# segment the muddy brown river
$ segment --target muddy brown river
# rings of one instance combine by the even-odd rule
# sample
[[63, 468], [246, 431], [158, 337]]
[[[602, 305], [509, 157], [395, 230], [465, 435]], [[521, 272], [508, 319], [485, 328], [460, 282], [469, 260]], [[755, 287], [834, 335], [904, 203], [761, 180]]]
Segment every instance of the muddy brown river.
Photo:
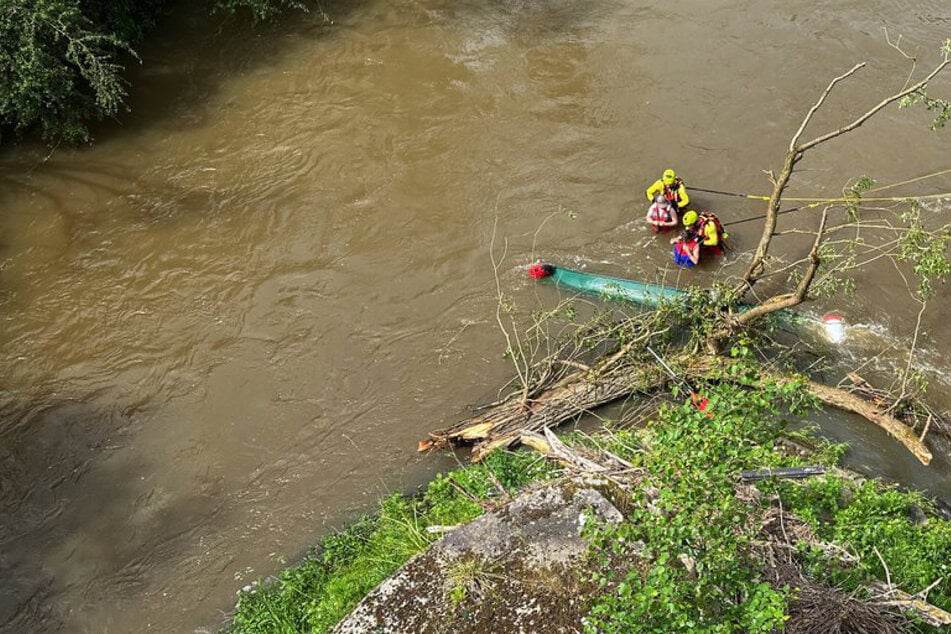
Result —
[[[299, 557], [324, 534], [391, 492], [408, 491], [454, 459], [414, 453], [425, 432], [464, 417], [467, 405], [490, 399], [510, 375], [494, 316], [496, 297], [489, 247], [495, 232], [502, 287], [521, 305], [553, 305], [555, 290], [531, 285], [524, 268], [536, 258], [613, 275], [678, 283], [713, 277], [717, 265], [679, 275], [670, 268], [668, 246], [643, 228], [643, 188], [670, 165], [695, 186], [762, 194], [803, 114], [832, 77], [867, 59], [870, 66], [834, 96], [811, 130], [825, 132], [902, 85], [908, 64], [885, 40], [883, 26], [927, 67], [951, 29], [951, 9], [944, 0], [784, 2], [697, 0], [673, 3], [529, 1], [374, 0], [325, 6], [333, 25], [313, 14], [254, 29], [192, 9], [176, 12], [143, 50], [128, 114], [97, 127], [94, 147], [53, 149], [31, 142], [0, 151], [0, 575], [0, 629], [5, 632], [214, 632], [225, 621], [239, 588]], [[794, 180], [792, 195], [836, 195], [849, 178], [867, 174], [886, 184], [951, 167], [951, 131], [931, 132], [925, 111], [889, 109], [855, 134], [810, 154]], [[813, 303], [812, 315], [835, 309], [868, 328], [835, 351], [845, 368], [907, 341], [918, 313], [894, 267], [881, 260], [863, 274], [857, 297]], [[826, 415], [824, 433], [854, 443], [849, 464], [951, 498], [951, 469], [941, 442], [929, 469], [863, 421]], [[917, 364], [933, 372], [930, 394], [938, 409], [948, 409], [951, 294], [944, 288], [925, 314]], [[715, 208], [727, 222], [759, 213], [762, 203], [696, 193], [697, 206]], [[743, 267], [759, 227], [737, 225], [725, 272]], [[951, 192], [946, 174], [894, 193]], [[866, 368], [885, 377], [899, 357], [893, 350]], [[786, 227], [812, 227], [808, 213], [783, 217]], [[951, 94], [947, 74], [933, 90]]]

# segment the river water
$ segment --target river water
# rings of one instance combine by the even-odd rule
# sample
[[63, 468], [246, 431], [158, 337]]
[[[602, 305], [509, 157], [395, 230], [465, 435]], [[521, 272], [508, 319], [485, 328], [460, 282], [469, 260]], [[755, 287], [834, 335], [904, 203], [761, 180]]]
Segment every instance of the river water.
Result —
[[[668, 268], [668, 246], [643, 229], [643, 188], [670, 165], [696, 186], [762, 194], [802, 116], [831, 78], [866, 59], [871, 65], [833, 97], [811, 130], [823, 133], [902, 84], [908, 63], [885, 42], [884, 26], [927, 66], [951, 28], [951, 11], [944, 0], [784, 2], [693, 0], [659, 6], [618, 1], [370, 1], [323, 6], [333, 23], [314, 13], [255, 29], [187, 7], [166, 21], [133, 72], [132, 112], [98, 127], [95, 146], [75, 149], [26, 143], [0, 152], [0, 370], [0, 504], [2, 508], [0, 624], [7, 632], [209, 632], [224, 622], [238, 588], [298, 557], [323, 534], [390, 492], [405, 491], [454, 460], [414, 453], [418, 438], [465, 415], [467, 405], [490, 399], [510, 374], [495, 320], [495, 284], [489, 251], [494, 234], [501, 286], [522, 306], [553, 305], [554, 290], [530, 285], [523, 268], [536, 257], [607, 274], [680, 283], [714, 276], [715, 265], [679, 276]], [[793, 194], [835, 196], [847, 179], [867, 173], [886, 184], [951, 167], [948, 132], [931, 133], [925, 112], [888, 110], [858, 132], [809, 156], [794, 180]], [[834, 308], [875, 329], [876, 337], [851, 340], [836, 351], [844, 365], [856, 365], [891, 344], [906, 342], [918, 312], [892, 265], [880, 261], [863, 274], [857, 298], [813, 304], [815, 315]], [[941, 454], [927, 470], [867, 423], [830, 416], [822, 423], [828, 435], [853, 441], [852, 464], [951, 498], [951, 467]], [[936, 406], [947, 409], [950, 298], [945, 289], [924, 316], [919, 363], [936, 371], [931, 392]], [[698, 206], [715, 208], [726, 221], [758, 214], [762, 203], [696, 194]], [[726, 260], [736, 270], [756, 241], [756, 222], [731, 230], [735, 250]], [[947, 174], [895, 193], [951, 191]], [[812, 227], [814, 216], [785, 216], [785, 227]], [[887, 373], [891, 352], [868, 371]], [[951, 94], [947, 76], [934, 89]]]

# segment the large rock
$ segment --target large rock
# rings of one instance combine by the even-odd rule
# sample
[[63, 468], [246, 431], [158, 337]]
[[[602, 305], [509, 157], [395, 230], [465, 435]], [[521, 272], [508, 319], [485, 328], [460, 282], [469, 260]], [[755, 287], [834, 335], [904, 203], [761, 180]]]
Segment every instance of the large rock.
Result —
[[622, 520], [621, 513], [597, 491], [565, 482], [529, 490], [498, 511], [489, 513], [453, 531], [405, 565], [371, 592], [335, 629], [336, 634], [376, 633], [403, 634], [474, 632], [486, 633], [533, 632], [579, 632], [591, 592], [589, 546], [580, 533], [589, 522], [612, 523]]

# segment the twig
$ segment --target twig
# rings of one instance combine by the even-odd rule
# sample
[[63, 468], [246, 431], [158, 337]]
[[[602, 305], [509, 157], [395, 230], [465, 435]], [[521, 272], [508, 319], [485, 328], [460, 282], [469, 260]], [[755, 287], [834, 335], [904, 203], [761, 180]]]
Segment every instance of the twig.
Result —
[[474, 503], [484, 508], [486, 503], [470, 492], [461, 485], [455, 481], [451, 476], [446, 478], [450, 485], [461, 493], [467, 498]]
[[943, 581], [943, 578], [939, 578], [922, 590], [914, 595], [915, 597], [919, 598], [924, 601], [927, 601], [928, 595], [931, 589], [935, 587]]
[[499, 272], [501, 265], [505, 258], [508, 246], [506, 241], [502, 254], [497, 260], [495, 256], [495, 244], [498, 220], [498, 214], [496, 213], [493, 224], [493, 229], [490, 244], [490, 257], [492, 261], [493, 272], [496, 288], [497, 303], [496, 310], [496, 320], [507, 344], [507, 351], [511, 354], [514, 367], [523, 387], [522, 391], [523, 400], [527, 399], [529, 387], [529, 380], [528, 373], [519, 365], [522, 350], [513, 346], [512, 337], [502, 321], [502, 314], [504, 299]]
[[929, 412], [926, 421], [924, 428], [919, 438], [919, 442], [923, 442], [929, 430], [929, 428], [933, 418], [933, 414]]
[[888, 567], [881, 554], [877, 547], [873, 545], [873, 550], [879, 559], [884, 569], [886, 575], [886, 579], [887, 587], [891, 590], [893, 587], [891, 580], [890, 572]]
[[487, 474], [489, 478], [498, 491], [503, 495], [507, 501], [511, 502], [513, 498], [510, 494], [497, 478], [492, 469], [488, 467]]
[[913, 76], [917, 66], [917, 60], [914, 56], [909, 56], [900, 46], [902, 36], [900, 34], [895, 42], [891, 42], [886, 25], [882, 27], [885, 36], [886, 42], [900, 54], [908, 60], [912, 61], [912, 65], [905, 82], [903, 89], [907, 87]]
[[797, 147], [797, 152], [803, 152], [824, 142], [856, 129], [881, 110], [890, 104], [903, 98], [923, 88], [947, 66], [951, 63], [951, 59], [946, 58], [922, 80], [910, 87], [905, 87], [900, 91], [884, 99], [878, 104], [850, 123], [843, 127], [815, 138]]

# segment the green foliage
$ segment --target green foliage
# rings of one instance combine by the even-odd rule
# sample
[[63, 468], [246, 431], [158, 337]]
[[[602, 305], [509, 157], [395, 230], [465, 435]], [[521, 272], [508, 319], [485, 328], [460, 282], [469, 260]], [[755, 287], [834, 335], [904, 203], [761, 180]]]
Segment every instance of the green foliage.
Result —
[[[634, 494], [634, 507], [627, 522], [594, 535], [600, 572], [594, 578], [605, 593], [595, 599], [587, 623], [587, 632], [772, 632], [782, 630], [792, 591], [772, 587], [758, 577], [764, 563], [751, 557], [751, 541], [757, 537], [756, 511], [734, 497], [735, 474], [743, 468], [793, 465], [798, 460], [773, 450], [781, 435], [811, 442], [809, 429], [789, 433], [783, 422], [783, 413], [801, 414], [816, 406], [795, 383], [767, 383], [762, 389], [748, 390], [723, 384], [700, 386], [714, 417], [710, 418], [690, 404], [665, 409], [644, 432], [617, 431], [608, 448], [651, 474]], [[759, 485], [767, 492], [780, 494], [785, 508], [811, 525], [820, 539], [840, 545], [859, 556], [858, 566], [842, 567], [820, 550], [801, 552], [812, 574], [850, 590], [889, 576], [893, 583], [912, 594], [930, 587], [930, 602], [946, 609], [951, 605], [951, 522], [930, 516], [935, 509], [919, 494], [901, 492], [870, 481], [857, 485], [840, 477], [829, 476], [800, 482], [766, 481]], [[739, 356], [728, 372], [733, 383], [753, 382], [757, 368]], [[844, 449], [841, 445], [821, 444], [811, 463], [835, 464]]]
[[[904, 97], [899, 103], [899, 107], [906, 107], [917, 104], [923, 104], [928, 111], [936, 114], [931, 126], [931, 130], [937, 130], [944, 127], [951, 117], [951, 101], [945, 99], [933, 98], [923, 88]], [[944, 40], [940, 48], [940, 52], [946, 63], [951, 57], [951, 38]]]
[[923, 104], [926, 109], [930, 112], [935, 112], [934, 117], [931, 127], [932, 130], [937, 130], [944, 127], [951, 117], [951, 101], [943, 99], [930, 97], [925, 90], [919, 90], [903, 98], [899, 103], [899, 107], [906, 107], [917, 104]]
[[929, 601], [946, 610], [951, 609], [951, 522], [933, 516], [920, 523], [916, 520], [934, 512], [933, 505], [916, 492], [904, 492], [871, 480], [856, 486], [839, 478], [827, 477], [796, 484], [785, 482], [777, 487], [786, 506], [811, 525], [821, 539], [845, 545], [859, 558], [859, 564], [850, 568], [831, 563], [818, 553], [813, 553], [813, 571], [851, 589], [872, 580], [891, 578], [893, 583], [910, 594], [920, 592], [938, 580], [943, 580], [929, 592]]
[[307, 11], [307, 5], [302, 0], [217, 0], [214, 9], [228, 13], [234, 13], [240, 10], [248, 10], [258, 22], [272, 18], [279, 13], [289, 9]]
[[[690, 350], [700, 350], [711, 334], [722, 326], [722, 321], [725, 316], [745, 310], [750, 306], [741, 304], [734, 294], [735, 289], [729, 283], [718, 281], [711, 288], [707, 289], [694, 286], [687, 287], [684, 298], [668, 299], [661, 301], [653, 312], [656, 316], [654, 320], [658, 327], [673, 326], [673, 331], [667, 338], [682, 336], [688, 337], [683, 348]], [[748, 352], [766, 340], [764, 335], [780, 316], [776, 316], [763, 319], [761, 330], [747, 332], [744, 339], [744, 345]]]
[[876, 180], [864, 175], [858, 178], [849, 188], [849, 191], [859, 198], [861, 194], [870, 189], [877, 183]]
[[[926, 226], [921, 216], [922, 207], [918, 199], [907, 199], [901, 202], [908, 210], [893, 215], [901, 224], [888, 219], [878, 221], [891, 229], [878, 238], [874, 237], [875, 218], [867, 223], [862, 223], [862, 195], [877, 183], [864, 175], [847, 187], [844, 193], [844, 207], [850, 221], [856, 228], [854, 236], [846, 240], [825, 240], [817, 247], [820, 264], [819, 272], [810, 289], [810, 295], [816, 297], [828, 297], [839, 293], [852, 294], [856, 289], [855, 281], [846, 272], [862, 268], [861, 260], [873, 253], [887, 249], [891, 257], [911, 264], [918, 281], [917, 296], [923, 301], [935, 295], [935, 283], [945, 281], [951, 271], [948, 249], [951, 244], [951, 228], [947, 225], [932, 229]], [[802, 271], [795, 268], [789, 275], [789, 283], [796, 284], [801, 279]], [[870, 231], [862, 232], [860, 228], [867, 225]]]
[[[851, 295], [855, 293], [857, 287], [853, 278], [843, 274], [835, 273], [839, 270], [850, 270], [857, 267], [858, 261], [856, 250], [865, 244], [861, 238], [856, 238], [842, 247], [825, 241], [819, 245], [818, 254], [821, 262], [818, 274], [809, 290], [810, 295], [814, 297], [831, 297], [837, 294]], [[789, 277], [791, 283], [796, 284], [801, 278], [802, 273], [796, 269]], [[850, 215], [858, 216], [858, 206], [855, 211], [849, 210]]]
[[80, 0], [79, 5], [83, 14], [94, 24], [99, 26], [104, 32], [110, 33], [121, 40], [131, 43], [138, 42], [149, 32], [154, 28], [166, 5], [168, 0]]
[[946, 227], [937, 232], [929, 231], [924, 227], [920, 215], [920, 207], [914, 200], [910, 209], [901, 216], [902, 221], [908, 226], [901, 238], [898, 256], [901, 261], [910, 262], [919, 282], [917, 293], [924, 300], [930, 299], [935, 293], [934, 282], [944, 282], [951, 271], [951, 263], [948, 256], [948, 249], [951, 242], [951, 231]]
[[[905, 108], [917, 104], [924, 104], [926, 111], [935, 113], [934, 119], [931, 123], [931, 130], [937, 130], [943, 128], [951, 117], [951, 102], [946, 99], [938, 99], [930, 96], [924, 88], [922, 88], [904, 97], [898, 104], [898, 108]], [[944, 58], [945, 64], [951, 57], [951, 38], [950, 38], [941, 43], [941, 54]]]
[[119, 74], [123, 67], [116, 61], [122, 52], [132, 52], [126, 42], [89, 20], [78, 0], [6, 0], [0, 8], [0, 94], [0, 125], [20, 132], [37, 125], [45, 138], [63, 137], [72, 142], [89, 139], [85, 120], [116, 114], [126, 94], [126, 84]]
[[[595, 537], [601, 559], [596, 582], [603, 588], [614, 588], [595, 600], [588, 621], [588, 632], [771, 632], [783, 626], [788, 593], [771, 587], [758, 577], [759, 563], [751, 559], [749, 545], [759, 527], [750, 522], [749, 508], [734, 496], [735, 476], [741, 469], [771, 465], [791, 465], [798, 461], [773, 449], [784, 430], [783, 413], [803, 413], [815, 405], [794, 383], [767, 385], [764, 389], [746, 390], [726, 383], [700, 386], [713, 417], [701, 412], [688, 400], [682, 407], [662, 409], [658, 419], [638, 439], [620, 431], [610, 448], [652, 475], [634, 494], [635, 507], [627, 522], [605, 530]], [[642, 564], [618, 569], [614, 564], [620, 549], [634, 543], [643, 543]], [[727, 372], [740, 382], [754, 378], [755, 366], [738, 360]], [[633, 450], [645, 444], [650, 451]], [[693, 562], [694, 572], [684, 561]]]
[[[340, 532], [325, 537], [317, 549], [296, 566], [283, 571], [277, 579], [265, 582], [241, 592], [231, 630], [235, 634], [290, 632], [327, 632], [368, 592], [414, 555], [423, 550], [439, 536], [425, 531], [428, 526], [457, 524], [477, 517], [483, 510], [473, 499], [486, 499], [499, 493], [496, 482], [507, 489], [518, 487], [553, 474], [551, 467], [534, 454], [493, 452], [482, 464], [437, 476], [421, 495], [410, 499], [397, 495], [385, 498], [377, 516], [364, 518]], [[490, 570], [474, 565], [459, 572], [459, 593], [474, 593]]]
[[846, 188], [844, 193], [846, 201], [845, 206], [849, 219], [853, 221], [859, 220], [858, 219], [862, 194], [876, 184], [876, 181], [866, 176], [862, 176], [852, 184]]
[[[131, 46], [152, 30], [167, 0], [1, 0], [0, 5], [0, 129], [18, 134], [36, 128], [46, 140], [64, 139], [73, 142], [89, 141], [88, 122], [114, 116], [123, 109], [129, 86], [123, 77], [124, 65], [137, 56]], [[215, 5], [209, 0], [209, 7], [230, 12], [247, 8], [257, 20], [269, 18], [285, 8], [304, 9], [301, 0], [222, 0]]]

